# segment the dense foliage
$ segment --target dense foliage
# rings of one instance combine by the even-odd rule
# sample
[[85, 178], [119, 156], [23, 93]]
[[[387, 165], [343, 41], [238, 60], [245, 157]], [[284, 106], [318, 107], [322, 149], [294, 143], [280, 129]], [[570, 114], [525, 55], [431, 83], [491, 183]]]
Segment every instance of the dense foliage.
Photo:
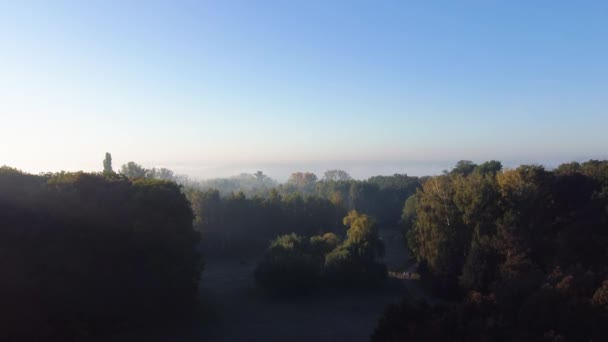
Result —
[[200, 235], [205, 253], [242, 256], [264, 254], [255, 271], [256, 283], [273, 295], [292, 295], [324, 290], [344, 291], [377, 288], [387, 276], [386, 266], [378, 261], [385, 251], [376, 227], [403, 226], [408, 247], [419, 262], [422, 280], [440, 300], [434, 305], [408, 299], [387, 308], [371, 340], [380, 341], [608, 341], [608, 175], [608, 161], [563, 164], [551, 172], [534, 164], [503, 171], [501, 163], [493, 160], [479, 165], [461, 160], [451, 171], [435, 177], [379, 176], [363, 181], [354, 180], [343, 170], [328, 170], [319, 181], [314, 173], [296, 172], [281, 186], [262, 173], [195, 183], [164, 168], [147, 169], [131, 161], [114, 173], [111, 154], [106, 153], [101, 174], [71, 173], [31, 175], [4, 166], [0, 170], [0, 267], [6, 279], [0, 285], [2, 336], [14, 340], [86, 340], [153, 322], [174, 319], [194, 308], [202, 262], [198, 252]]
[[[134, 162], [129, 162], [121, 167], [120, 174], [132, 179], [147, 178], [169, 180], [182, 185], [195, 213], [197, 229], [208, 234], [206, 240], [214, 253], [219, 249], [227, 250], [237, 246], [241, 250], [248, 249], [259, 250], [259, 244], [279, 235], [294, 232], [298, 234], [311, 235], [327, 230], [334, 231], [340, 227], [340, 219], [347, 211], [354, 210], [372, 215], [380, 227], [394, 228], [400, 225], [403, 202], [421, 186], [421, 179], [403, 174], [396, 174], [392, 176], [375, 176], [363, 181], [355, 180], [344, 170], [327, 170], [321, 180], [312, 172], [294, 172], [284, 184], [279, 183], [260, 171], [253, 174], [243, 173], [234, 177], [203, 180], [193, 180], [165, 168], [156, 168], [148, 169]], [[104, 162], [104, 170], [111, 169], [111, 157], [108, 153]]]
[[387, 274], [386, 267], [376, 260], [383, 255], [384, 247], [376, 229], [372, 217], [352, 211], [343, 219], [343, 223], [347, 228], [346, 237], [343, 242], [336, 234], [328, 233], [308, 238], [294, 234], [283, 235], [272, 241], [262, 260], [258, 265], [255, 272], [256, 282], [273, 294], [297, 294], [306, 293], [324, 288], [333, 288], [341, 290], [367, 289], [376, 287], [385, 279]]
[[292, 233], [309, 236], [325, 232], [336, 232], [341, 228], [340, 219], [345, 213], [343, 209], [334, 205], [328, 200], [312, 196], [304, 197], [297, 193], [284, 197], [275, 190], [271, 191], [268, 197], [256, 197], [248, 198], [242, 193], [237, 193], [223, 198], [217, 190], [202, 191], [190, 188], [185, 191], [190, 201], [196, 217], [195, 226], [203, 235], [203, 241], [206, 253], [225, 255], [229, 254], [238, 255], [262, 253], [267, 246], [268, 241], [279, 235]]
[[105, 174], [63, 173], [34, 176], [5, 167], [0, 168], [0, 264], [3, 280], [0, 284], [0, 316], [3, 340], [47, 341], [86, 340], [112, 333], [138, 325], [174, 319], [191, 309], [195, 303], [202, 262], [196, 250], [198, 235], [192, 228], [193, 215], [186, 198], [175, 183], [149, 179], [129, 180], [113, 173], [109, 156], [105, 159]]
[[496, 161], [477, 166], [469, 162], [460, 162], [452, 172], [428, 179], [414, 197], [406, 202], [403, 215], [408, 228], [408, 241], [413, 253], [420, 262], [424, 280], [433, 287], [437, 295], [458, 300], [455, 304], [442, 307], [431, 307], [407, 302], [388, 308], [374, 336], [373, 341], [600, 341], [607, 340], [608, 311], [606, 306], [608, 270], [608, 161], [593, 161], [565, 164], [550, 172], [539, 166], [522, 166], [517, 169], [502, 171]]
[[217, 191], [217, 195], [222, 198], [228, 198], [238, 194], [242, 194], [249, 199], [258, 198], [266, 199], [279, 196], [283, 199], [287, 200], [300, 197], [304, 200], [309, 197], [314, 197], [328, 201], [345, 212], [355, 210], [369, 214], [375, 218], [379, 226], [386, 227], [395, 227], [399, 225], [403, 203], [407, 198], [414, 194], [421, 184], [421, 179], [403, 174], [397, 174], [390, 176], [377, 176], [364, 180], [355, 180], [346, 172], [342, 170], [328, 170], [320, 180], [314, 173], [306, 172], [294, 172], [285, 183], [280, 184], [263, 173], [259, 171], [254, 174], [248, 174], [244, 173], [230, 178], [221, 178], [198, 181], [193, 181], [181, 176], [174, 176], [174, 180], [195, 192], [212, 192]]
[[[401, 218], [401, 211], [405, 200], [413, 194], [420, 185], [420, 179], [416, 177], [411, 177], [404, 174], [396, 174], [392, 176], [375, 176], [363, 181], [353, 180], [346, 172], [339, 170], [331, 170], [326, 173], [324, 178], [314, 184], [314, 188], [311, 193], [329, 200], [334, 204], [346, 210], [356, 210], [372, 216], [376, 219], [378, 225], [389, 228], [398, 226]], [[291, 187], [289, 183], [281, 187], [281, 191], [288, 193], [300, 189]]]

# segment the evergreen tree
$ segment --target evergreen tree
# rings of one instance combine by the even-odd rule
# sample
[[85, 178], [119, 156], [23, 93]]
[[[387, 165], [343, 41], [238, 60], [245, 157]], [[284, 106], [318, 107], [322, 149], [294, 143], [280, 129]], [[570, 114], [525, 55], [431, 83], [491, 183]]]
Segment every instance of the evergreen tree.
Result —
[[105, 158], [103, 161], [103, 173], [106, 174], [113, 174], [114, 172], [112, 168], [112, 158], [110, 153], [106, 151]]

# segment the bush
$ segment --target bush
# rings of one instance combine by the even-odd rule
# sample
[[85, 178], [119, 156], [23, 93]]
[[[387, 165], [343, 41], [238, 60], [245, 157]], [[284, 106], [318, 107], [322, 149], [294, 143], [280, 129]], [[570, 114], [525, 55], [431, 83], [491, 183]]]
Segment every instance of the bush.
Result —
[[322, 257], [313, 253], [309, 240], [305, 238], [292, 233], [292, 234], [281, 236], [273, 241], [263, 259], [257, 267], [255, 273], [256, 282], [266, 289], [272, 294], [284, 295], [285, 294], [306, 293], [316, 288], [321, 269], [319, 259]]
[[323, 274], [326, 281], [329, 286], [340, 289], [354, 290], [359, 289], [372, 289], [378, 287], [387, 277], [387, 269], [385, 265], [369, 259], [360, 258], [350, 249], [348, 245], [342, 245], [327, 255], [325, 261]]
[[272, 241], [263, 259], [258, 265], [255, 274], [258, 284], [273, 294], [299, 294], [317, 290], [320, 284], [340, 289], [368, 289], [378, 286], [387, 276], [386, 266], [374, 260], [383, 253], [383, 244], [378, 235], [372, 219], [368, 216], [352, 211], [344, 220], [344, 224], [349, 227], [346, 240], [341, 243], [337, 235], [331, 233], [307, 238], [293, 234], [283, 235]]

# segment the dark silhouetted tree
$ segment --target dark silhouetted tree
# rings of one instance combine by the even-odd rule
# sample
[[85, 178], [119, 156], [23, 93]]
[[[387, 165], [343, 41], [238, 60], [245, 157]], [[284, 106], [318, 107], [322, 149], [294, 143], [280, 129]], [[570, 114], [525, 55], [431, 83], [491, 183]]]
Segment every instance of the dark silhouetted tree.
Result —
[[112, 158], [110, 153], [106, 152], [104, 161], [103, 162], [103, 173], [107, 175], [114, 174], [114, 172], [112, 166]]

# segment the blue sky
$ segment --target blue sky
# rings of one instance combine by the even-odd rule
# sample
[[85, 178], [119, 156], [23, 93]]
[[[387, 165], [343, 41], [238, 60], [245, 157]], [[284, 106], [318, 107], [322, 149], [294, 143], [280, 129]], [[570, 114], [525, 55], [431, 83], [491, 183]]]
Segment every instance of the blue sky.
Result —
[[242, 168], [246, 171], [290, 165], [299, 168], [343, 167], [363, 177], [376, 173], [432, 173], [458, 159], [545, 163], [608, 157], [608, 1], [510, 1], [488, 0], [439, 1], [308, 1], [0, 1], [0, 162], [30, 171], [100, 169], [105, 151], [112, 152], [116, 165], [133, 159], [147, 166], [169, 166], [195, 176], [216, 176]]

